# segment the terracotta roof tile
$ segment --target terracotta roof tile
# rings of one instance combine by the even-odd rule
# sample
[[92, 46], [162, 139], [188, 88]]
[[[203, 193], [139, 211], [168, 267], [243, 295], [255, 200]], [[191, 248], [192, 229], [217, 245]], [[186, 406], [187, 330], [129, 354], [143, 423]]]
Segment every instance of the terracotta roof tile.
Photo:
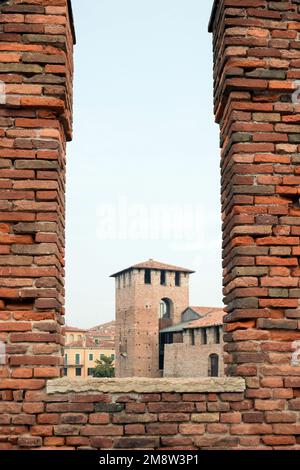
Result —
[[65, 345], [65, 348], [78, 348], [95, 349], [99, 350], [108, 349], [114, 349], [115, 347], [115, 343], [113, 342], [103, 341], [98, 344], [91, 338], [86, 337], [88, 338], [81, 340], [72, 342]]
[[188, 308], [192, 310], [200, 316], [202, 317], [213, 311], [220, 310], [224, 310], [215, 307], [211, 307], [195, 306], [191, 306]]
[[[204, 314], [201, 318], [194, 320], [188, 323], [185, 329], [197, 328], [215, 326], [222, 325], [223, 323], [223, 318], [225, 314], [225, 312], [223, 308], [210, 308], [208, 312]], [[197, 308], [199, 312], [203, 309], [205, 308], [201, 307], [196, 307]], [[194, 306], [190, 308], [196, 311]]]
[[86, 329], [82, 329], [77, 327], [67, 326], [67, 324], [64, 328], [66, 332], [84, 332], [88, 331]]
[[89, 329], [88, 328], [88, 333], [97, 334], [104, 333], [108, 332], [106, 333], [114, 332], [115, 328], [115, 321], [111, 321], [106, 323], [98, 325], [97, 325]]
[[191, 270], [181, 267], [163, 263], [162, 262], [158, 262], [152, 259], [150, 259], [150, 260], [133, 265], [114, 274], [109, 277], [114, 277], [122, 273], [131, 269], [144, 269], [163, 270], [174, 271], [187, 273], [191, 274], [195, 272]]

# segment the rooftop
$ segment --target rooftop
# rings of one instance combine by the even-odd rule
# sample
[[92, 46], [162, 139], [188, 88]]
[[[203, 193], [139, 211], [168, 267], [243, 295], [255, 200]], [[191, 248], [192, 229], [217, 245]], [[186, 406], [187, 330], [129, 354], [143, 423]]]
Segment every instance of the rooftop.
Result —
[[191, 306], [188, 308], [192, 310], [196, 313], [201, 317], [202, 317], [212, 312], [212, 311], [216, 311], [218, 310], [223, 311], [223, 309], [221, 308], [211, 307], [195, 306]]
[[225, 314], [225, 312], [223, 308], [213, 308], [206, 314], [201, 318], [192, 321], [188, 323], [185, 327], [185, 329], [192, 329], [197, 328], [214, 326], [218, 326], [223, 324], [223, 318]]
[[142, 262], [131, 266], [116, 273], [111, 275], [110, 277], [115, 277], [129, 270], [134, 269], [146, 269], [159, 270], [174, 271], [187, 273], [191, 274], [195, 272], [189, 269], [164, 263], [156, 261], [152, 259], [147, 260], [149, 261]]
[[77, 327], [74, 327], [66, 325], [65, 327], [65, 331], [68, 332], [83, 332], [83, 333], [87, 331], [86, 329], [82, 329]]
[[223, 324], [223, 318], [225, 314], [223, 308], [207, 307], [189, 307], [194, 311], [200, 315], [201, 315], [201, 318], [195, 320], [183, 322], [165, 328], [159, 331], [162, 333], [169, 333], [173, 332], [174, 333], [189, 329], [201, 328], [214, 326], [218, 326]]
[[114, 332], [115, 328], [115, 322], [114, 320], [112, 321], [98, 325], [95, 326], [89, 329], [88, 332], [94, 335], [99, 334], [99, 335], [107, 333], [107, 334], [111, 334], [111, 332]]
[[103, 341], [98, 343], [100, 344], [96, 344], [93, 338], [88, 337], [83, 339], [69, 343], [65, 344], [65, 348], [72, 349], [77, 349], [75, 348], [83, 349], [112, 350], [115, 348], [115, 343], [112, 341]]

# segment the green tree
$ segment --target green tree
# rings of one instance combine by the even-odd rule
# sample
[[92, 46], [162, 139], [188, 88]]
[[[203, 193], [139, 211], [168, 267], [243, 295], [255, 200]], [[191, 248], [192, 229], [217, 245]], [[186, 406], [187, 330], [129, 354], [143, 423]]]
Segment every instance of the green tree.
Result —
[[115, 377], [115, 369], [113, 365], [113, 363], [114, 359], [110, 357], [103, 355], [101, 358], [101, 360], [97, 360], [95, 361], [96, 365], [93, 376], [96, 377]]

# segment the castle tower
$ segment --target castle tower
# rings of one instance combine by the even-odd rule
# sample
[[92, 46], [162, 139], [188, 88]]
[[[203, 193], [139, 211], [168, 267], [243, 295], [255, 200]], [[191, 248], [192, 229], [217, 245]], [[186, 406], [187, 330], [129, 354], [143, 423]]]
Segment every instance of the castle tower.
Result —
[[160, 263], [153, 260], [134, 265], [111, 276], [115, 278], [116, 288], [116, 377], [123, 377], [137, 376], [144, 377], [161, 377], [162, 360], [159, 360], [160, 353], [159, 334], [160, 329], [180, 322], [182, 313], [189, 305], [189, 276], [193, 271], [183, 268]]

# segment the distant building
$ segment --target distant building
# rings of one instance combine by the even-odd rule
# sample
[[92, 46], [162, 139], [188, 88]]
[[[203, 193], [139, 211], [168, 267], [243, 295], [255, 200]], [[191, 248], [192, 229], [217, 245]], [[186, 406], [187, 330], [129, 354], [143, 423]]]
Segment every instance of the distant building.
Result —
[[[135, 265], [111, 275], [115, 278], [116, 292], [116, 376], [120, 377], [143, 376], [141, 377], [181, 376], [185, 375], [192, 376], [214, 374], [223, 375], [223, 362], [221, 351], [222, 323], [223, 309], [214, 309], [189, 307], [189, 276], [194, 272], [188, 269], [151, 260]], [[208, 315], [212, 310], [217, 312], [217, 318]], [[200, 339], [206, 335], [206, 343]], [[203, 324], [196, 323], [203, 320]], [[204, 318], [208, 321], [206, 325]], [[197, 357], [200, 353], [201, 359]]]
[[101, 360], [103, 356], [107, 356], [115, 360], [114, 326], [114, 322], [110, 322], [110, 328], [111, 334], [102, 336], [101, 335], [102, 326], [104, 329], [106, 324], [95, 327], [96, 330], [101, 333], [99, 338], [96, 333], [94, 336], [94, 328], [91, 329], [87, 330], [67, 326], [65, 329], [66, 338], [64, 362], [64, 375], [70, 378], [85, 378], [92, 377], [96, 364], [96, 360]]
[[223, 322], [224, 310], [221, 308], [189, 307], [182, 315], [182, 322], [176, 325], [160, 330], [161, 341], [164, 346], [164, 362], [163, 375], [166, 377], [189, 377], [214, 376], [216, 377], [224, 375], [223, 347]]
[[65, 329], [65, 343], [68, 344], [78, 341], [81, 341], [86, 334], [87, 330], [85, 329], [81, 329], [76, 327], [66, 326]]
[[88, 332], [88, 336], [93, 339], [95, 344], [99, 344], [104, 341], [105, 342], [112, 342], [114, 345], [115, 339], [115, 321], [112, 321], [107, 323], [98, 325], [89, 329]]

